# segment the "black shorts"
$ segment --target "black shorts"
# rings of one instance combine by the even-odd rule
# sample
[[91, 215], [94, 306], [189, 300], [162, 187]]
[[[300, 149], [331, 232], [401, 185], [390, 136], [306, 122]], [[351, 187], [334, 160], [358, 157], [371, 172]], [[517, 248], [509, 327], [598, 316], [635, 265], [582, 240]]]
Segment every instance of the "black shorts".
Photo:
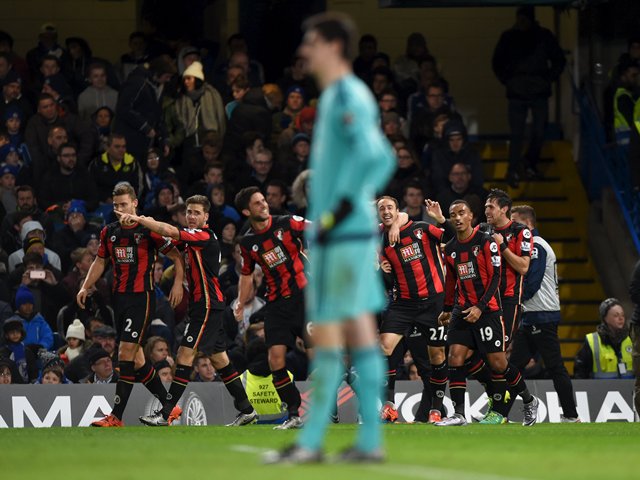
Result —
[[503, 301], [503, 320], [505, 328], [505, 340], [507, 347], [511, 343], [519, 327], [522, 313], [522, 308], [520, 304], [516, 303], [511, 303], [507, 301]]
[[458, 309], [454, 309], [448, 331], [448, 344], [453, 345], [457, 344], [466, 346], [470, 349], [484, 354], [501, 352], [505, 351], [504, 328], [501, 311], [483, 313], [476, 323], [468, 323], [464, 318], [464, 314]]
[[281, 298], [269, 303], [263, 308], [265, 321], [264, 325], [265, 333], [265, 342], [268, 348], [275, 345], [285, 345], [291, 348], [295, 347], [296, 338], [301, 337], [307, 345], [308, 336], [305, 327], [305, 315], [304, 292], [299, 292], [289, 297]]
[[118, 293], [114, 294], [114, 309], [116, 326], [119, 336], [120, 342], [136, 343], [142, 345], [144, 338], [151, 316], [155, 314], [156, 306], [155, 292], [146, 292], [142, 293]]
[[422, 333], [426, 341], [428, 346], [445, 346], [447, 340], [445, 327], [438, 325], [438, 316], [442, 311], [444, 300], [444, 295], [438, 295], [430, 299], [417, 302], [410, 302], [398, 301], [391, 303], [384, 316], [380, 331], [382, 334], [387, 333], [392, 333], [400, 335], [405, 335], [415, 327]]
[[199, 302], [197, 303], [192, 303], [189, 308], [189, 317], [180, 346], [196, 350], [209, 355], [226, 351], [226, 346], [225, 335], [223, 327], [223, 314], [224, 310], [214, 309], [207, 309], [205, 302]]

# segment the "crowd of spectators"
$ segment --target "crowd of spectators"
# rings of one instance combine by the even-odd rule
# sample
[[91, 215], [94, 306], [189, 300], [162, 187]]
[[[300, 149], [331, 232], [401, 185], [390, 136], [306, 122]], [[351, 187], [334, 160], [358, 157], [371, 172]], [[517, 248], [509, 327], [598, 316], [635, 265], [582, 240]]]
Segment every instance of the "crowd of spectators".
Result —
[[[75, 297], [98, 250], [100, 228], [114, 219], [110, 196], [116, 182], [127, 181], [136, 189], [141, 213], [181, 227], [186, 226], [184, 199], [197, 193], [211, 199], [210, 224], [220, 240], [223, 259], [219, 278], [229, 307], [224, 324], [230, 357], [240, 371], [247, 367], [247, 344], [261, 341], [264, 332], [261, 314], [265, 287], [260, 270], [254, 273], [254, 292], [239, 323], [232, 315], [240, 266], [238, 238], [248, 227], [234, 205], [234, 196], [242, 187], [257, 186], [264, 192], [272, 214], [305, 214], [309, 155], [312, 144], [318, 86], [305, 72], [303, 59], [296, 55], [276, 82], [266, 83], [263, 66], [249, 55], [247, 42], [241, 34], [233, 34], [220, 58], [212, 58], [209, 50], [186, 41], [163, 44], [138, 31], [129, 35], [129, 50], [114, 63], [94, 55], [87, 39], [69, 36], [61, 45], [55, 25], [44, 24], [35, 45], [24, 58], [14, 51], [11, 34], [0, 31], [0, 301], [0, 323], [3, 327], [0, 354], [1, 383], [107, 383], [117, 381], [117, 335], [110, 298], [111, 271], [95, 286], [84, 311], [76, 305]], [[481, 159], [469, 141], [467, 129], [435, 56], [422, 33], [408, 35], [405, 54], [394, 60], [379, 50], [374, 35], [361, 36], [354, 70], [370, 87], [380, 106], [381, 126], [396, 150], [398, 169], [384, 193], [394, 196], [411, 219], [431, 221], [424, 209], [425, 198], [438, 199], [444, 212], [455, 199], [465, 199], [472, 205], [476, 223], [484, 220], [483, 207], [486, 196]], [[145, 354], [168, 381], [187, 310], [184, 303], [173, 309], [167, 299], [172, 273], [170, 262], [160, 259], [154, 272], [157, 309], [146, 336]], [[298, 379], [306, 378], [306, 357], [302, 343], [288, 355], [288, 367]], [[194, 365], [195, 381], [215, 381], [217, 377], [209, 359], [199, 356]], [[408, 365], [407, 376], [418, 375]]]

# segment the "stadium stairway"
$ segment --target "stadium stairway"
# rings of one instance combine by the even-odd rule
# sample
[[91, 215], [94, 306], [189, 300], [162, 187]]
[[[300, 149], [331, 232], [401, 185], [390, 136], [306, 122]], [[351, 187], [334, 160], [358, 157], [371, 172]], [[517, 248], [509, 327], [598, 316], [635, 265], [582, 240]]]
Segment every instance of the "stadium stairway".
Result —
[[514, 200], [514, 204], [528, 204], [536, 209], [539, 233], [551, 244], [556, 254], [562, 314], [559, 332], [563, 358], [569, 373], [573, 374], [574, 358], [584, 340], [585, 334], [594, 331], [598, 323], [598, 305], [605, 297], [601, 283], [589, 251], [587, 236], [589, 203], [573, 158], [571, 143], [562, 141], [554, 141], [545, 143], [539, 168], [544, 176], [542, 180], [521, 181], [518, 189], [509, 188], [504, 179], [507, 171], [508, 145], [504, 142], [491, 142], [480, 145], [485, 177], [485, 188], [504, 188]]

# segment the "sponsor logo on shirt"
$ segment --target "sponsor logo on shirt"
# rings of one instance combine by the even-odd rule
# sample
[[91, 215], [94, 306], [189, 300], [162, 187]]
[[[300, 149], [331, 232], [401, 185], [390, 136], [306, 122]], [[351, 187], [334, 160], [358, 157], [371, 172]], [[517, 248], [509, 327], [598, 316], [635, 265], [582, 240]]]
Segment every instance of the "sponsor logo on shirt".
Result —
[[458, 276], [460, 280], [467, 280], [477, 278], [477, 273], [473, 262], [469, 261], [470, 262], [462, 262], [457, 265], [458, 272]]
[[424, 258], [423, 254], [418, 243], [414, 241], [414, 243], [401, 247], [400, 248], [400, 253], [402, 258], [405, 263]]
[[135, 263], [135, 258], [134, 247], [127, 246], [125, 247], [114, 247], [114, 255], [116, 262], [122, 264], [126, 264]]
[[287, 256], [284, 251], [280, 246], [276, 246], [276, 247], [263, 253], [262, 256], [264, 261], [269, 268], [272, 269], [278, 266], [287, 261]]

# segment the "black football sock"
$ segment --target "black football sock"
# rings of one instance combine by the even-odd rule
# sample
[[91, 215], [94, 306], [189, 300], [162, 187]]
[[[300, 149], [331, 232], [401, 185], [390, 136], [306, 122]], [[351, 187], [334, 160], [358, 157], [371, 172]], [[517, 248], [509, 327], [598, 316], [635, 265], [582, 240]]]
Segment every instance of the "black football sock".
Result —
[[168, 419], [171, 412], [182, 396], [188, 384], [192, 370], [192, 366], [177, 364], [173, 380], [170, 386], [168, 393], [166, 395], [166, 401], [163, 406], [162, 412], [163, 418]]
[[431, 409], [440, 410], [442, 409], [443, 401], [445, 394], [446, 387], [448, 379], [448, 370], [446, 361], [438, 365], [432, 365], [431, 371], [431, 375], [429, 378], [429, 382], [431, 390], [432, 400]]
[[465, 404], [466, 382], [466, 369], [464, 366], [458, 367], [449, 366], [449, 386], [451, 399], [454, 405], [455, 413], [465, 416]]
[[135, 382], [135, 377], [134, 362], [130, 361], [119, 361], [120, 371], [120, 376], [116, 385], [116, 390], [112, 414], [119, 419], [122, 420], [125, 408], [129, 398]]
[[148, 389], [151, 394], [159, 400], [162, 406], [164, 406], [166, 401], [167, 391], [151, 363], [147, 360], [143, 366], [138, 370], [136, 372], [136, 381], [141, 383]]
[[426, 375], [422, 380], [423, 384], [423, 389], [420, 402], [414, 418], [415, 422], [421, 422], [426, 423], [428, 420], [428, 414], [432, 407], [432, 393], [431, 386], [429, 380], [425, 380]]
[[484, 388], [488, 397], [492, 399], [494, 391], [492, 380], [492, 374], [490, 369], [479, 353], [474, 351], [472, 355], [465, 363], [468, 369], [469, 375], [480, 383]]
[[533, 399], [519, 370], [513, 365], [509, 364], [504, 374], [510, 392], [513, 397], [517, 395], [521, 397], [524, 403], [530, 403]]
[[234, 399], [234, 405], [237, 410], [244, 414], [248, 414], [252, 413], [254, 409], [249, 401], [245, 390], [242, 384], [241, 377], [239, 373], [233, 365], [230, 363], [226, 366], [218, 371], [225, 386]]
[[385, 380], [386, 380], [385, 390], [386, 396], [386, 400], [390, 402], [394, 403], [395, 391], [395, 386], [397, 370], [395, 365], [391, 365], [392, 362], [397, 364], [396, 359], [393, 355], [389, 356], [386, 356], [387, 364], [388, 368], [387, 368]]
[[492, 399], [493, 398], [492, 410], [506, 417], [507, 413], [507, 405], [505, 402], [505, 396], [507, 388], [507, 383], [504, 376], [504, 372], [492, 372], [493, 391]]
[[283, 368], [272, 372], [273, 379], [273, 383], [280, 397], [281, 401], [287, 405], [289, 416], [300, 416], [298, 411], [301, 404], [301, 398], [300, 393], [294, 383], [290, 378], [286, 369], [287, 368]]

